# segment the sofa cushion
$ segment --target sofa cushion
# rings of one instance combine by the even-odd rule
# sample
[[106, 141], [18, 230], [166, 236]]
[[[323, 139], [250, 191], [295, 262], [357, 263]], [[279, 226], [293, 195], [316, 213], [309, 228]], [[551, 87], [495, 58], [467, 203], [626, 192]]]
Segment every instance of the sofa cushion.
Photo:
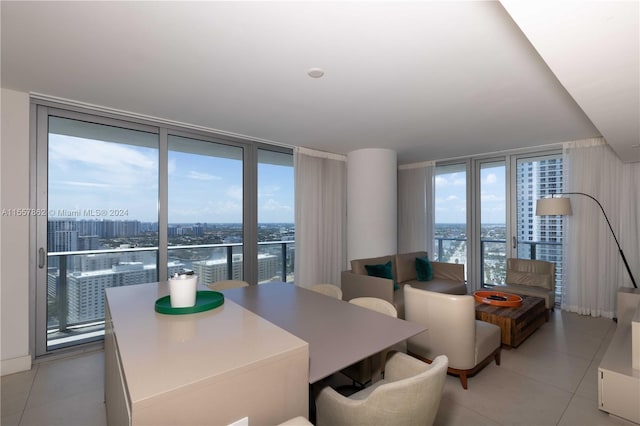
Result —
[[431, 281], [433, 278], [433, 268], [430, 261], [429, 261], [428, 257], [415, 257], [415, 267], [418, 281]]
[[455, 263], [432, 262], [434, 277], [434, 279], [457, 281], [463, 284], [465, 283], [464, 265]]
[[396, 275], [397, 282], [402, 283], [408, 281], [416, 280], [417, 278], [415, 263], [415, 259], [418, 257], [428, 257], [427, 252], [423, 251], [419, 251], [417, 252], [398, 254], [396, 257]]
[[523, 296], [530, 296], [541, 297], [545, 299], [545, 307], [548, 309], [553, 309], [555, 302], [555, 295], [549, 290], [543, 287], [539, 287], [527, 285], [509, 284], [502, 286], [495, 286], [492, 290], [500, 291], [517, 294]]
[[392, 273], [395, 279], [397, 275], [395, 269], [395, 255], [388, 255], [379, 257], [363, 259], [357, 259], [351, 260], [351, 269], [353, 273], [358, 274], [364, 275], [368, 275], [365, 265], [387, 264], [388, 260], [392, 262]]
[[[392, 261], [390, 260], [384, 264], [364, 265], [368, 275], [381, 278], [393, 279], [392, 266]], [[397, 290], [399, 288], [394, 279], [394, 290]]]
[[506, 280], [507, 284], [523, 285], [539, 287], [543, 288], [547, 290], [551, 290], [552, 288], [551, 276], [548, 274], [537, 273], [531, 272], [522, 272], [518, 271], [508, 270]]

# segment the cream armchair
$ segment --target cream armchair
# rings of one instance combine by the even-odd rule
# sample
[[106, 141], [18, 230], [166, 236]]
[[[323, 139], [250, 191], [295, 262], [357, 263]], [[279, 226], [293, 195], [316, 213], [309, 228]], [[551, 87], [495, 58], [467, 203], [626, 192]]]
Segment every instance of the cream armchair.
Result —
[[391, 426], [414, 425], [432, 425], [438, 410], [445, 381], [448, 363], [446, 356], [438, 356], [430, 365], [400, 352], [393, 352], [387, 360], [384, 379], [348, 397], [343, 396], [329, 386], [322, 388], [316, 399], [317, 426], [364, 425]]
[[541, 297], [545, 299], [545, 306], [547, 310], [546, 316], [548, 321], [548, 311], [554, 309], [555, 299], [555, 263], [546, 261], [525, 259], [509, 258], [507, 261], [506, 286], [494, 287], [494, 289], [520, 295]]
[[459, 376], [463, 388], [467, 390], [467, 376], [471, 376], [495, 359], [497, 365], [500, 365], [501, 331], [498, 326], [475, 319], [475, 301], [472, 295], [452, 295], [422, 290], [406, 285], [404, 289], [405, 297], [405, 310], [406, 320], [427, 326], [426, 331], [408, 339], [407, 346], [409, 354], [430, 363], [439, 355], [446, 355], [449, 360], [448, 372]]

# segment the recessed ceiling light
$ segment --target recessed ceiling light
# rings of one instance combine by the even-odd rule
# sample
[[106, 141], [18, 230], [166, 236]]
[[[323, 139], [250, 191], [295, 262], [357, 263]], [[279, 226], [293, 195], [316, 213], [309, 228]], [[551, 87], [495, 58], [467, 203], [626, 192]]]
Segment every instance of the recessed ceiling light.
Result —
[[313, 78], [321, 78], [324, 74], [325, 73], [323, 69], [319, 68], [309, 68], [307, 72], [310, 77]]

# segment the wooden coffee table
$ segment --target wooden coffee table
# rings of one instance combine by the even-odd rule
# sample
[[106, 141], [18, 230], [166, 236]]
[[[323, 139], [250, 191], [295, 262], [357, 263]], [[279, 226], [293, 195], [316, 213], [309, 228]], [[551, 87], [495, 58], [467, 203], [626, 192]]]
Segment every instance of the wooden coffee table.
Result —
[[503, 307], [495, 306], [483, 303], [476, 303], [476, 319], [488, 322], [497, 325], [501, 328], [501, 340], [502, 346], [508, 349], [513, 348], [518, 346], [538, 328], [546, 321], [546, 314], [545, 301], [543, 298], [531, 296], [521, 296], [523, 300], [522, 305], [518, 307]]

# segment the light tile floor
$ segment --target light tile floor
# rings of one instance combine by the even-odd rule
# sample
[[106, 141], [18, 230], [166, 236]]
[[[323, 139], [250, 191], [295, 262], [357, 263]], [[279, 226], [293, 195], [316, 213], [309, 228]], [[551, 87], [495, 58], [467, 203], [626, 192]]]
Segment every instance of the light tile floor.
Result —
[[[608, 415], [597, 409], [597, 367], [615, 329], [614, 321], [601, 318], [594, 318], [556, 311], [546, 323], [518, 348], [513, 350], [503, 350], [501, 366], [491, 364], [469, 379], [469, 390], [462, 390], [458, 377], [448, 376], [436, 421], [436, 425], [627, 425], [631, 423]], [[104, 356], [102, 350], [61, 359], [36, 363], [30, 371], [1, 377], [1, 422], [3, 426], [18, 425], [22, 426], [31, 425], [100, 426], [106, 424], [103, 393]]]

